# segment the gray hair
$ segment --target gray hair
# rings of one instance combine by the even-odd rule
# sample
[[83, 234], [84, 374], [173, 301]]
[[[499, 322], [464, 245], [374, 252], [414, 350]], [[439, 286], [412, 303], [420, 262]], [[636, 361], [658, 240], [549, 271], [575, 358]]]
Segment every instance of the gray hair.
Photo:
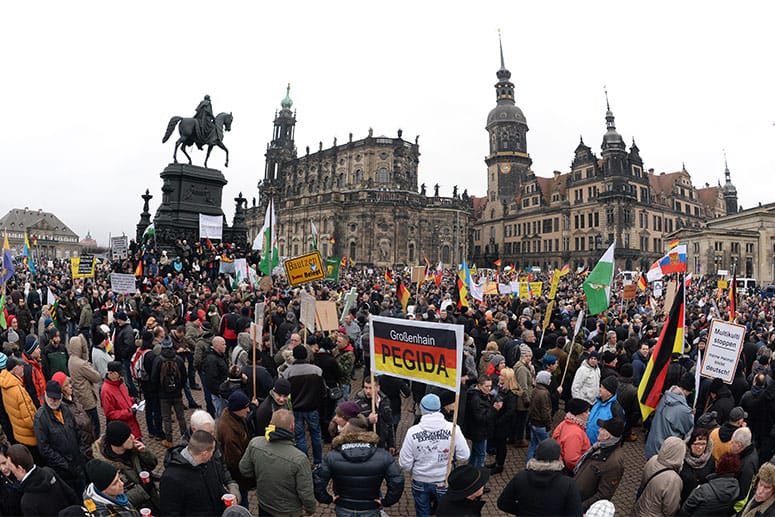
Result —
[[502, 320], [497, 323], [497, 329], [503, 331], [505, 331], [507, 327], [507, 322], [504, 320]]
[[210, 425], [214, 428], [215, 424], [215, 421], [211, 415], [207, 411], [200, 409], [194, 411], [191, 416], [189, 424], [192, 429], [197, 430], [201, 430], [203, 426]]
[[731, 442], [735, 442], [739, 444], [744, 448], [748, 447], [752, 442], [752, 436], [750, 428], [746, 427], [742, 427], [735, 430], [731, 438]]

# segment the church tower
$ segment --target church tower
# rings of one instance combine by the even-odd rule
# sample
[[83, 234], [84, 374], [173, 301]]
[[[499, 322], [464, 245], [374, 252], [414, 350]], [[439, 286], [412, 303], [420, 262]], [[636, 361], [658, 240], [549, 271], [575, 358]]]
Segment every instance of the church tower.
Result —
[[505, 204], [514, 200], [526, 179], [532, 175], [530, 168], [532, 162], [527, 151], [526, 135], [528, 128], [523, 112], [515, 103], [515, 86], [510, 80], [512, 74], [505, 68], [502, 45], [499, 35], [500, 55], [500, 68], [496, 74], [499, 81], [495, 84], [496, 94], [496, 106], [488, 114], [486, 128], [489, 134], [489, 153], [485, 160], [488, 167], [488, 198], [490, 202], [500, 201]]
[[725, 156], [725, 183], [722, 189], [723, 196], [727, 215], [730, 215], [738, 212], [738, 203], [736, 187], [731, 183], [731, 174], [727, 162], [726, 153]]
[[272, 141], [267, 145], [264, 183], [279, 186], [283, 179], [280, 175], [281, 167], [283, 163], [296, 158], [296, 150], [294, 141], [296, 116], [291, 110], [293, 102], [289, 95], [290, 89], [290, 84], [288, 84], [285, 97], [281, 102], [281, 110], [275, 114]]

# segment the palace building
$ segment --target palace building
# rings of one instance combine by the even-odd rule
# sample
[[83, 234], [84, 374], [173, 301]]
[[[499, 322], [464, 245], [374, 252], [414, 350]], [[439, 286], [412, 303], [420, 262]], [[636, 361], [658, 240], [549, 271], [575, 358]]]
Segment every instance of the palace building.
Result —
[[570, 170], [556, 171], [549, 177], [538, 176], [533, 172], [527, 142], [528, 127], [526, 117], [515, 101], [515, 86], [505, 65], [501, 46], [501, 66], [497, 72], [496, 105], [488, 114], [486, 127], [489, 135], [489, 152], [485, 160], [487, 168], [487, 195], [473, 200], [475, 222], [473, 232], [471, 261], [481, 266], [489, 266], [497, 259], [521, 269], [530, 266], [548, 269], [568, 263], [575, 267], [595, 265], [602, 252], [615, 238], [617, 266], [627, 270], [647, 267], [664, 253], [664, 236], [681, 228], [695, 228], [712, 219], [737, 212], [737, 194], [727, 169], [725, 186], [696, 188], [687, 169], [665, 174], [647, 169], [634, 139], [629, 147], [617, 129], [614, 115], [606, 98], [605, 126], [599, 156], [581, 139], [572, 154]]
[[34, 256], [50, 258], [65, 258], [77, 256], [81, 253], [81, 247], [78, 236], [54, 214], [40, 209], [34, 211], [26, 207], [22, 209], [12, 209], [0, 219], [0, 228], [7, 237], [13, 254], [18, 256], [22, 254], [26, 234]]

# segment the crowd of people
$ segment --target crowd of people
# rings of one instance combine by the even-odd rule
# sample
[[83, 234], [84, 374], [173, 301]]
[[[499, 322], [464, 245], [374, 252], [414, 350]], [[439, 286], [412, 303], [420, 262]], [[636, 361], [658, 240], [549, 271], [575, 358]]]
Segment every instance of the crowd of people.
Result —
[[[775, 374], [771, 367], [775, 302], [756, 293], [741, 294], [732, 314], [728, 297], [709, 279], [695, 280], [687, 290], [683, 353], [673, 353], [657, 409], [643, 422], [637, 390], [670, 311], [646, 292], [625, 301], [616, 285], [608, 312], [585, 317], [581, 275], [569, 274], [561, 279], [555, 304], [549, 305], [545, 292], [527, 300], [511, 295], [486, 295], [484, 300], [459, 299], [456, 271], [445, 271], [439, 279], [411, 285], [409, 305], [403, 305], [389, 276], [374, 268], [343, 268], [340, 279], [291, 288], [280, 274], [263, 288], [220, 272], [219, 263], [241, 255], [235, 247], [179, 243], [173, 260], [149, 247], [132, 246], [128, 260], [100, 263], [94, 278], [72, 278], [66, 260], [40, 260], [34, 276], [20, 264], [5, 285], [5, 327], [0, 334], [0, 515], [77, 515], [114, 516], [219, 515], [248, 507], [253, 490], [259, 516], [308, 516], [331, 504], [337, 516], [377, 517], [410, 496], [417, 516], [489, 515], [499, 510], [515, 515], [613, 516], [613, 500], [625, 472], [624, 442], [642, 442], [645, 462], [638, 490], [629, 495], [635, 516], [710, 515], [775, 516]], [[371, 375], [369, 318], [374, 315], [463, 325], [465, 333], [461, 384], [457, 393], [388, 375]], [[709, 377], [696, 381], [697, 356], [705, 349], [711, 320], [731, 318], [746, 327], [746, 339], [731, 385]], [[334, 331], [306, 330], [300, 322], [302, 291], [341, 304], [352, 287], [359, 295]], [[524, 448], [527, 460], [492, 503], [487, 503], [488, 482], [518, 460], [518, 448]], [[113, 293], [110, 272], [139, 272], [137, 293]], [[408, 398], [415, 419], [401, 440], [398, 428]], [[159, 458], [145, 444], [156, 440], [167, 452]], [[265, 319], [255, 317], [260, 303]]]

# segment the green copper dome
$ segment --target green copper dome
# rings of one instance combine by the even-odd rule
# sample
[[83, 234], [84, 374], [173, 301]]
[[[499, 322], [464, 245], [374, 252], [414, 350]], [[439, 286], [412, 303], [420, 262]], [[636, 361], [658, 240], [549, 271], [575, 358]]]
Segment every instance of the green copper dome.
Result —
[[290, 82], [287, 86], [286, 94], [285, 98], [281, 101], [281, 105], [283, 109], [289, 109], [292, 107], [293, 103], [292, 99], [291, 99], [289, 94], [290, 90]]

